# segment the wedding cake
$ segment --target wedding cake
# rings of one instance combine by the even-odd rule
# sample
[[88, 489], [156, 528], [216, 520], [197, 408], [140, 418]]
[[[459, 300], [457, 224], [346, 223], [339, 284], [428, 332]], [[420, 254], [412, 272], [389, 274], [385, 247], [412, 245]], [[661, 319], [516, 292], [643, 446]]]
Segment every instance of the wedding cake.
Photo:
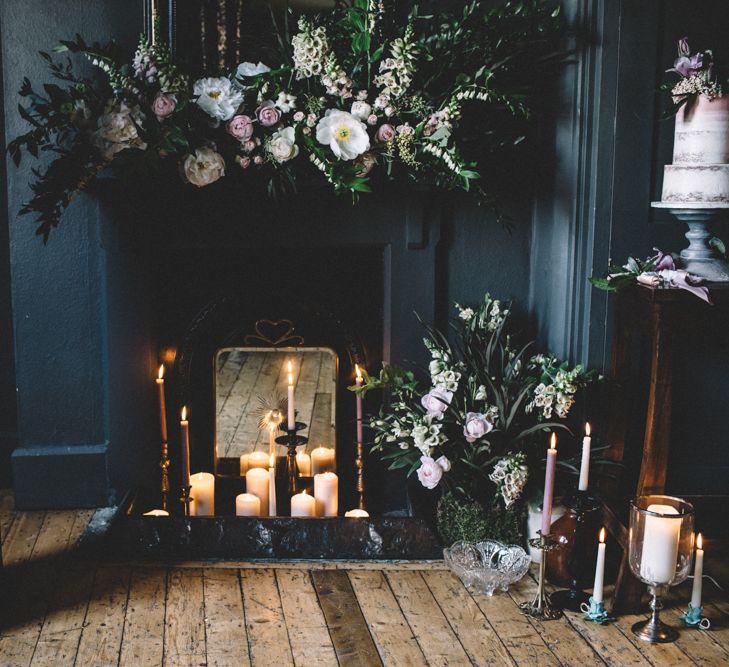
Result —
[[705, 95], [698, 95], [681, 107], [676, 115], [673, 156], [673, 163], [664, 167], [662, 202], [683, 204], [702, 203], [729, 203], [729, 95], [711, 99]]

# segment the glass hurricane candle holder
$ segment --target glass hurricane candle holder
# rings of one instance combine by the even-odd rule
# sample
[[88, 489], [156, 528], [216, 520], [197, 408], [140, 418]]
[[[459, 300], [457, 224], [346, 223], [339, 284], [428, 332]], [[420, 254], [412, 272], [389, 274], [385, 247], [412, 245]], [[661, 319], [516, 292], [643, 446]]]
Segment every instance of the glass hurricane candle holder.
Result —
[[645, 495], [632, 500], [630, 508], [629, 561], [632, 573], [647, 585], [652, 598], [650, 605], [652, 614], [648, 620], [634, 624], [631, 629], [640, 639], [653, 643], [663, 643], [675, 641], [679, 632], [659, 620], [659, 613], [662, 606], [661, 597], [665, 595], [670, 587], [681, 583], [686, 579], [691, 565], [694, 527], [694, 509], [691, 504], [678, 498], [661, 495]]

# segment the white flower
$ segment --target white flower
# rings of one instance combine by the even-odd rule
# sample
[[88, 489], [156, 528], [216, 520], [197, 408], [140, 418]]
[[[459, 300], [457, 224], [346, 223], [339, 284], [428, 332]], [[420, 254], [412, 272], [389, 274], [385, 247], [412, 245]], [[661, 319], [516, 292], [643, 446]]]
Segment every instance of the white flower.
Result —
[[256, 65], [250, 62], [244, 62], [238, 65], [236, 72], [236, 78], [242, 78], [251, 77], [271, 71], [269, 67], [259, 61]]
[[459, 315], [460, 318], [467, 322], [471, 320], [474, 314], [474, 313], [473, 309], [469, 308], [465, 308], [465, 309], [460, 310]]
[[94, 134], [92, 140], [95, 146], [99, 149], [104, 160], [109, 162], [119, 152], [127, 148], [146, 149], [147, 145], [139, 137], [136, 123], [141, 122], [142, 116], [138, 107], [131, 108], [122, 102], [119, 106], [115, 106], [100, 117], [98, 121], [98, 128]]
[[300, 122], [304, 120], [305, 116], [304, 112], [300, 111], [297, 111], [293, 116], [293, 120], [296, 122]]
[[340, 159], [351, 160], [370, 149], [370, 143], [365, 124], [348, 112], [330, 109], [318, 123], [316, 129], [316, 138], [319, 143], [329, 146], [334, 154]]
[[299, 148], [295, 142], [295, 131], [293, 127], [286, 127], [274, 133], [271, 138], [267, 147], [268, 151], [274, 160], [279, 163], [285, 162], [294, 158], [299, 154]]
[[296, 103], [297, 97], [288, 93], [284, 92], [280, 92], [275, 103], [275, 104], [283, 113], [287, 113], [296, 108]]
[[197, 105], [212, 117], [221, 120], [227, 121], [233, 116], [243, 100], [243, 93], [233, 88], [230, 80], [226, 77], [214, 78], [210, 77], [197, 80], [194, 85], [193, 93], [197, 98]]
[[367, 102], [358, 100], [352, 103], [351, 110], [351, 114], [357, 118], [362, 121], [366, 121], [370, 115], [372, 111], [372, 107]]
[[185, 176], [190, 183], [198, 187], [204, 187], [216, 181], [225, 174], [225, 165], [224, 160], [220, 154], [209, 148], [204, 147], [196, 150], [194, 154], [188, 155], [185, 159], [183, 165], [183, 169]]

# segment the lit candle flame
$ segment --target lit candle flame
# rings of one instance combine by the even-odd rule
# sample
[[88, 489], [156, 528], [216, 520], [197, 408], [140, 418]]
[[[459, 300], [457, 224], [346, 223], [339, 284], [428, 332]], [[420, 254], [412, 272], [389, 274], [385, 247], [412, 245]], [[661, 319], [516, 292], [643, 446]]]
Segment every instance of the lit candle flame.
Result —
[[158, 379], [163, 379], [164, 373], [164, 364], [161, 364], [158, 371]]
[[355, 369], [357, 378], [361, 379], [362, 377], [362, 373], [360, 368], [358, 364], [355, 364]]
[[550, 442], [550, 449], [556, 449], [557, 438], [555, 432], [552, 432]]
[[187, 419], [187, 409], [185, 405], [182, 409], [181, 414], [181, 419], [182, 421], [186, 421]]
[[591, 426], [589, 422], [586, 422], [585, 427], [585, 435], [589, 437], [591, 434]]
[[606, 532], [604, 527], [602, 527], [600, 532], [599, 535], [599, 541], [600, 543], [604, 543], [605, 542]]
[[703, 540], [702, 535], [700, 532], [697, 536], [696, 543], [697, 549], [699, 550], [703, 549]]

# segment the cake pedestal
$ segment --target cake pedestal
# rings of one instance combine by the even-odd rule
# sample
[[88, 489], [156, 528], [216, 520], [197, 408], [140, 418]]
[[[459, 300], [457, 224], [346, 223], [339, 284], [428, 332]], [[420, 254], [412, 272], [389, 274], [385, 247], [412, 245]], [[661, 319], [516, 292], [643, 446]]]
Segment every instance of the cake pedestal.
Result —
[[660, 201], [651, 203], [653, 208], [667, 209], [675, 217], [688, 225], [689, 229], [685, 236], [689, 242], [689, 246], [680, 252], [680, 268], [684, 269], [690, 273], [709, 281], [722, 283], [729, 282], [729, 263], [708, 243], [713, 235], [709, 228], [711, 222], [721, 217], [729, 208], [729, 203], [723, 202], [681, 202]]

